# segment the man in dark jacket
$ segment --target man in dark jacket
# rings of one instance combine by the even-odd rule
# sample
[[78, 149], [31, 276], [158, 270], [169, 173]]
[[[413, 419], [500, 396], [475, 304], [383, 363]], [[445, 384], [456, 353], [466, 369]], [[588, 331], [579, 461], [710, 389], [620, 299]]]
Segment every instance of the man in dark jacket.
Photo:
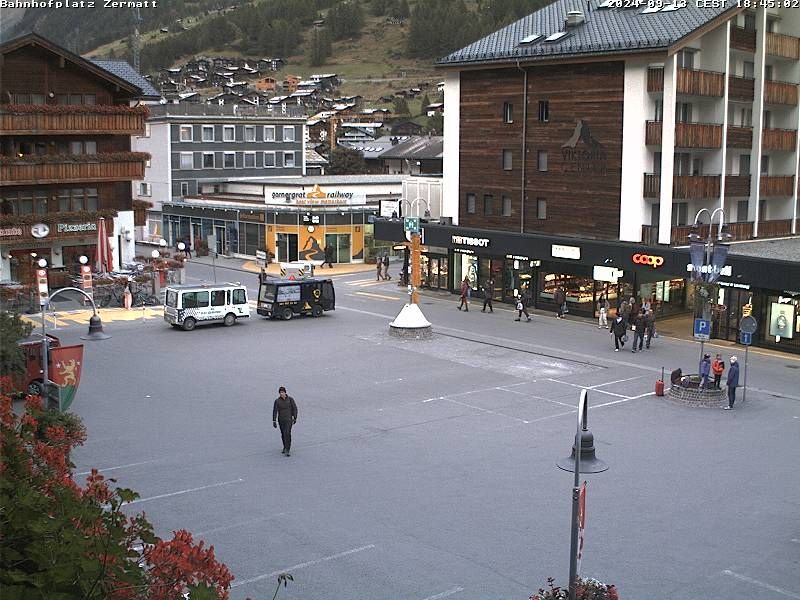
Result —
[[334, 249], [331, 244], [327, 244], [324, 249], [324, 261], [321, 268], [324, 268], [325, 264], [328, 264], [329, 268], [333, 268], [333, 263]]
[[646, 320], [644, 312], [642, 311], [632, 318], [632, 327], [634, 331], [632, 348], [632, 352], [637, 352], [637, 345], [640, 352], [643, 348], [646, 325]]
[[618, 315], [611, 325], [610, 332], [614, 337], [615, 347], [615, 351], [618, 352], [621, 346], [624, 348], [624, 341], [623, 339], [626, 334], [627, 327], [620, 314]]
[[291, 432], [292, 426], [296, 423], [298, 412], [296, 404], [293, 398], [287, 395], [286, 388], [282, 386], [279, 389], [279, 397], [274, 401], [273, 410], [273, 427], [277, 428], [279, 425], [283, 444], [283, 449], [282, 453], [286, 456], [290, 456], [291, 439]]
[[485, 312], [488, 305], [488, 307], [490, 312], [493, 312], [492, 297], [494, 292], [495, 286], [494, 277], [490, 276], [484, 285], [483, 292], [484, 294], [483, 307], [481, 312]]
[[562, 286], [558, 286], [554, 294], [554, 302], [556, 305], [556, 317], [559, 319], [563, 318], [566, 306], [566, 294]]
[[733, 409], [735, 401], [736, 391], [739, 381], [739, 368], [738, 361], [736, 356], [732, 356], [730, 360], [730, 366], [727, 377], [728, 397], [729, 406], [724, 408], [725, 410], [729, 410]]
[[646, 341], [645, 346], [649, 349], [652, 341], [655, 335], [656, 328], [655, 325], [655, 318], [652, 309], [646, 310], [645, 319], [645, 333]]

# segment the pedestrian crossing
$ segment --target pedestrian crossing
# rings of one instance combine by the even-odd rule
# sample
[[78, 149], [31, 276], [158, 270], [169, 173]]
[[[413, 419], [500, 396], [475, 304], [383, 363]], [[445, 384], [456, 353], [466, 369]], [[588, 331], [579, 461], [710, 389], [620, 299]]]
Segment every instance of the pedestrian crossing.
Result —
[[385, 280], [377, 280], [373, 278], [369, 278], [365, 279], [361, 279], [344, 282], [348, 285], [355, 287], [372, 287], [387, 283]]

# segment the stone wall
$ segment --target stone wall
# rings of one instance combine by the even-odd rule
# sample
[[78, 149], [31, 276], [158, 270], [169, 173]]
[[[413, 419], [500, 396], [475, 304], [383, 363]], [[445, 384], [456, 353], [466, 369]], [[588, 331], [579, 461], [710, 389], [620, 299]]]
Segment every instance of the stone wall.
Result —
[[668, 391], [667, 397], [674, 401], [691, 407], [710, 408], [719, 408], [727, 405], [727, 390], [724, 388], [718, 390], [712, 387], [704, 390], [698, 388], [675, 386], [671, 386]]

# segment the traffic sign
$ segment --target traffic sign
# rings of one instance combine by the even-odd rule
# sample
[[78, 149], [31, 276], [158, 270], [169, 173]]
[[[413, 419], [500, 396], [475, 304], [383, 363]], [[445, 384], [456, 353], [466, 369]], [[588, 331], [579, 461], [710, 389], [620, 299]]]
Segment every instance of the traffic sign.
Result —
[[758, 327], [758, 323], [756, 319], [751, 316], [746, 316], [740, 320], [740, 331], [745, 333], [752, 334], [756, 332]]
[[420, 221], [418, 217], [404, 217], [404, 231], [414, 233], [419, 233], [420, 229]]
[[740, 341], [743, 345], [747, 345], [748, 346], [752, 344], [752, 335], [753, 334], [742, 331], [740, 333]]
[[710, 339], [710, 321], [700, 318], [696, 318], [694, 321], [694, 338], [702, 340], [706, 340]]

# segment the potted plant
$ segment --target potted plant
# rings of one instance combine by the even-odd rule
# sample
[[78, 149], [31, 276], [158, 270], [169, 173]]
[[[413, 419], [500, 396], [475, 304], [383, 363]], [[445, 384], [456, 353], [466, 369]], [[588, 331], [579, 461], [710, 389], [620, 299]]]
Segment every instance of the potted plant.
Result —
[[208, 256], [209, 252], [209, 249], [208, 244], [205, 240], [201, 240], [199, 246], [196, 250], [198, 256]]
[[[576, 600], [619, 600], [619, 595], [614, 585], [605, 584], [595, 579], [578, 579], [576, 591]], [[529, 600], [567, 600], [569, 597], [569, 590], [555, 585], [554, 578], [550, 577], [547, 580], [548, 590], [540, 588], [537, 593], [531, 596]]]

